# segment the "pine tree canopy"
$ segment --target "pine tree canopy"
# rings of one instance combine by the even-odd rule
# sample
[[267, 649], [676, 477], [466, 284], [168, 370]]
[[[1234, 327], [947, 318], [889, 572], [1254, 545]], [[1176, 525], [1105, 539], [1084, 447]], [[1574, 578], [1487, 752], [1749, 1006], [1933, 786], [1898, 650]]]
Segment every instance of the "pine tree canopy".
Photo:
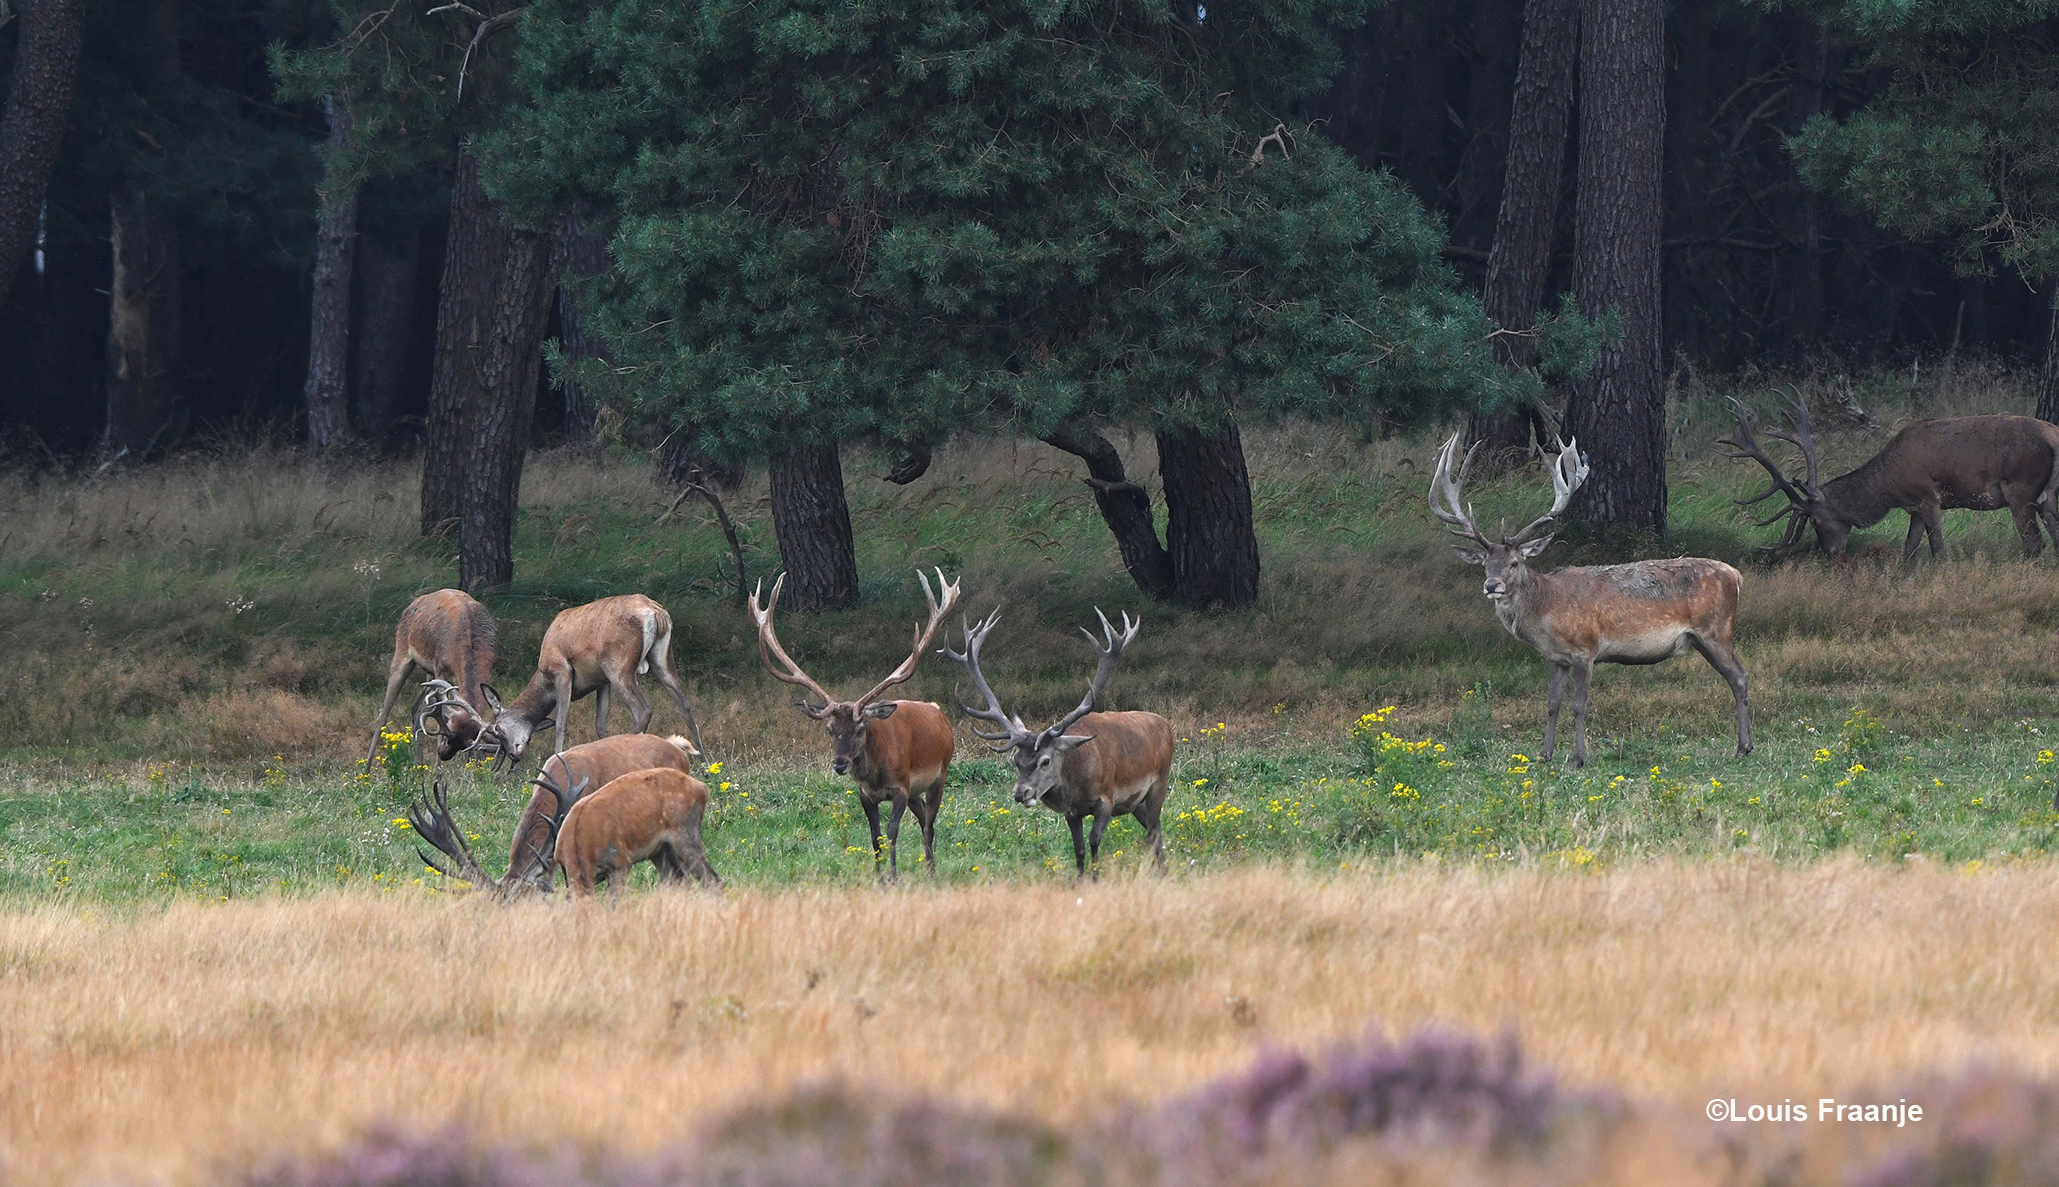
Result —
[[1034, 434], [1077, 416], [1208, 425], [1235, 414], [1410, 420], [1454, 406], [1493, 403], [1533, 380], [1507, 375], [1490, 363], [1486, 317], [1440, 259], [1444, 230], [1394, 179], [1361, 169], [1313, 130], [1285, 128], [1289, 103], [1326, 80], [1339, 60], [1328, 30], [1361, 20], [1363, 0], [1236, 0], [1197, 11], [1129, 0], [622, 0], [542, 0], [525, 16], [518, 82], [528, 102], [480, 142], [495, 197], [532, 218], [568, 205], [597, 213], [612, 233], [613, 268], [587, 302], [616, 356], [595, 386], [645, 414], [694, 424], [714, 452], [761, 455], [793, 440], [930, 442], [965, 424], [1010, 419]]
[[1871, 48], [1871, 67], [1892, 72], [1894, 82], [1864, 107], [1843, 120], [1817, 115], [1791, 142], [1806, 184], [1844, 196], [1871, 212], [1881, 224], [1916, 237], [1950, 235], [1957, 267], [1968, 273], [1988, 272], [1998, 263], [2038, 280], [2059, 272], [2059, 140], [2051, 132], [2059, 123], [2059, 0], [1845, 0], [1825, 12], [1836, 28]]

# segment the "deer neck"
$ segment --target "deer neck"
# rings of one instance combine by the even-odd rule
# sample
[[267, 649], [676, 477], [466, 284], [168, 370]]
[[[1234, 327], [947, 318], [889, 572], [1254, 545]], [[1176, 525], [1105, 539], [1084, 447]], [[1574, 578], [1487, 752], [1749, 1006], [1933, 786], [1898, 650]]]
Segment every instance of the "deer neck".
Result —
[[1539, 575], [1525, 566], [1506, 580], [1507, 596], [1494, 602], [1495, 615], [1511, 635], [1524, 642], [1533, 642], [1524, 631], [1538, 620], [1550, 603], [1549, 575]]
[[556, 687], [554, 682], [543, 670], [538, 670], [531, 678], [517, 699], [504, 707], [503, 714], [530, 723], [532, 727], [558, 709]]
[[1850, 528], [1862, 529], [1876, 524], [1900, 504], [1887, 492], [1870, 464], [1820, 486], [1827, 509]]

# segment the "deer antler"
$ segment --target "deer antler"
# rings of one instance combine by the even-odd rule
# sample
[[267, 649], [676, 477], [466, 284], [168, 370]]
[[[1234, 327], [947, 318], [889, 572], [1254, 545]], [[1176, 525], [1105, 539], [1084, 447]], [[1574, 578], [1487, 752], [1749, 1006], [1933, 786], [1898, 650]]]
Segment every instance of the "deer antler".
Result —
[[445, 860], [439, 861], [417, 847], [418, 852], [428, 867], [447, 877], [461, 878], [474, 889], [498, 893], [498, 886], [483, 873], [472, 853], [462, 830], [454, 824], [449, 812], [446, 788], [440, 779], [432, 783], [431, 797], [426, 803], [418, 799], [406, 809], [406, 818], [419, 837], [444, 855]]
[[522, 883], [546, 889], [552, 867], [550, 857], [554, 850], [557, 837], [571, 802], [576, 802], [589, 782], [589, 777], [582, 777], [569, 793], [546, 771], [541, 771], [530, 783], [550, 792], [554, 799], [553, 811], [544, 818], [545, 836], [541, 843], [531, 842], [527, 860], [512, 864], [503, 881], [504, 892]]
[[990, 734], [974, 729], [974, 734], [987, 741], [1003, 743], [992, 748], [998, 753], [1006, 752], [1019, 741], [1028, 739], [1031, 735], [1020, 719], [1006, 713], [998, 699], [984, 678], [979, 667], [980, 649], [999, 619], [999, 606], [976, 628], [962, 625], [964, 652], [953, 652], [946, 643], [939, 651], [964, 667], [974, 687], [987, 700], [988, 710], [976, 710], [959, 699], [959, 707], [966, 716], [1000, 725], [1002, 732]]
[[1433, 476], [1430, 498], [1432, 514], [1453, 529], [1453, 533], [1470, 539], [1484, 546], [1490, 543], [1475, 525], [1469, 509], [1462, 504], [1462, 487], [1473, 459], [1479, 448], [1479, 442], [1467, 451], [1456, 479], [1452, 477], [1451, 468], [1462, 434], [1454, 433], [1440, 449]]
[[[424, 682], [414, 710], [414, 719], [417, 732], [426, 736], [445, 736], [449, 733], [447, 724], [440, 711], [454, 705], [483, 723], [487, 719], [465, 699], [454, 684], [439, 678], [433, 678]], [[433, 731], [428, 728], [427, 721], [435, 719], [439, 728]]]
[[1551, 476], [1554, 488], [1554, 501], [1550, 510], [1527, 526], [1513, 537], [1504, 537], [1504, 544], [1519, 544], [1525, 542], [1539, 528], [1561, 515], [1569, 505], [1573, 495], [1585, 481], [1590, 471], [1587, 461], [1577, 450], [1577, 439], [1571, 443], [1558, 441], [1559, 451], [1551, 466]]
[[1795, 444], [1803, 452], [1807, 473], [1803, 488], [1812, 497], [1821, 498], [1818, 482], [1818, 458], [1811, 431], [1811, 424], [1806, 401], [1797, 389], [1792, 389], [1789, 397], [1794, 411], [1788, 416], [1789, 432], [1769, 431], [1769, 436]]
[[1780, 493], [1786, 495], [1788, 506], [1767, 519], [1755, 522], [1755, 526], [1768, 526], [1786, 517], [1789, 523], [1775, 551], [1785, 550], [1798, 542], [1808, 523], [1807, 511], [1812, 500], [1822, 497], [1816, 482], [1817, 461], [1805, 403], [1797, 398], [1799, 421], [1792, 421], [1794, 432], [1769, 431], [1769, 436], [1795, 444], [1803, 451], [1808, 475], [1804, 485], [1798, 486], [1760, 446], [1753, 435], [1748, 411], [1740, 400], [1733, 396], [1730, 400], [1739, 426], [1731, 437], [1719, 440], [1717, 444], [1732, 446], [1723, 456], [1757, 461], [1773, 481], [1766, 490], [1749, 498], [1732, 500], [1740, 506], [1752, 506]]
[[1054, 739], [1062, 735], [1077, 720], [1089, 712], [1115, 668], [1124, 649], [1134, 638], [1141, 626], [1141, 619], [1133, 621], [1127, 611], [1123, 612], [1123, 631], [1117, 632], [1097, 606], [1096, 613], [1103, 629], [1103, 641], [1097, 643], [1091, 632], [1081, 628], [1099, 656], [1096, 671], [1088, 691], [1076, 708], [1042, 732], [1042, 739]]
[[[761, 606], [762, 578], [749, 599], [749, 611], [757, 629], [762, 661], [776, 679], [805, 688], [825, 703], [818, 708], [801, 702], [801, 708], [817, 719], [822, 718], [836, 699], [805, 673], [790, 657], [777, 639], [772, 620], [784, 581], [783, 572], [776, 580], [770, 599]], [[785, 671], [774, 664], [775, 658]]]
[[938, 567], [936, 573], [941, 600], [932, 593], [927, 576], [917, 571], [929, 609], [928, 622], [917, 630], [913, 647], [907, 658], [891, 673], [855, 702], [856, 707], [861, 710], [887, 689], [909, 679], [913, 674], [921, 657], [949, 610], [956, 604], [959, 594], [958, 584], [948, 582]]

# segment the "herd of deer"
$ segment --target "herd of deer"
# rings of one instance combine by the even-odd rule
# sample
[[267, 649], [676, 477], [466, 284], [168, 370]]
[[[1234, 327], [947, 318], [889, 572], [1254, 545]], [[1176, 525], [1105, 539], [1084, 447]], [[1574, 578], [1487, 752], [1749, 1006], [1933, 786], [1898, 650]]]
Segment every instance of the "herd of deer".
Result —
[[[665, 609], [641, 594], [606, 598], [559, 613], [543, 637], [538, 667], [519, 697], [505, 705], [489, 682], [497, 639], [489, 612], [462, 591], [445, 589], [417, 597], [401, 618], [372, 750], [411, 670], [428, 673], [414, 707], [414, 726], [446, 762], [466, 752], [519, 763], [536, 733], [555, 725], [555, 744], [516, 827], [505, 875], [486, 877], [452, 818], [441, 783], [408, 813], [411, 825], [441, 856], [422, 855], [438, 871], [505, 899], [527, 891], [549, 892], [560, 868], [578, 896], [623, 877], [633, 864], [649, 860], [662, 878], [720, 886], [700, 837], [709, 791], [690, 771], [701, 744], [691, 707], [670, 661], [672, 623]], [[1538, 531], [1563, 514], [1590, 471], [1576, 444], [1562, 445], [1550, 464], [1555, 499], [1547, 512], [1513, 535], [1491, 540], [1479, 530], [1461, 494], [1475, 451], [1459, 459], [1456, 433], [1439, 450], [1430, 493], [1432, 513], [1466, 541], [1454, 550], [1485, 570], [1483, 591], [1506, 630], [1538, 651], [1551, 667], [1542, 760], [1552, 761], [1565, 687], [1572, 686], [1575, 736], [1571, 765], [1586, 763], [1586, 704], [1595, 663], [1653, 664], [1695, 649], [1724, 677], [1735, 697], [1739, 756], [1753, 750], [1747, 675], [1732, 646], [1741, 575], [1722, 561], [1685, 557], [1540, 572], [1527, 567], [1553, 540]], [[1777, 550], [1794, 548], [1810, 526], [1824, 551], [1842, 557], [1852, 534], [1900, 507], [1910, 516], [1905, 559], [1927, 534], [1934, 556], [1943, 553], [1939, 515], [1944, 508], [2011, 509], [2027, 556], [2040, 554], [2039, 518], [2059, 545], [2059, 426], [2022, 416], [1978, 416], [1916, 422], [1855, 471], [1822, 483], [1807, 405], [1796, 398], [1785, 430], [1766, 434], [1801, 449], [1807, 477], [1792, 478], [1760, 447], [1741, 403], [1726, 456], [1760, 463], [1774, 483], [1745, 506], [1784, 493], [1789, 506], [1759, 526], [1789, 520]], [[1018, 803], [1043, 804], [1068, 820], [1079, 874], [1088, 874], [1113, 815], [1133, 815], [1160, 870], [1165, 863], [1161, 822], [1174, 746], [1172, 725], [1158, 713], [1092, 711], [1139, 624], [1125, 613], [1120, 631], [1101, 614], [1096, 671], [1079, 705], [1041, 732], [1006, 711], [980, 670], [981, 649], [998, 622], [998, 609], [940, 652], [961, 665], [986, 708], [959, 705], [965, 716], [997, 728], [974, 733], [1014, 759]], [[918, 573], [930, 612], [905, 660], [857, 700], [839, 701], [804, 671], [780, 643], [772, 621], [785, 578], [748, 599], [762, 659], [770, 673], [822, 703], [796, 702], [831, 735], [833, 772], [854, 779], [883, 877], [897, 878], [899, 825], [911, 807], [922, 832], [924, 863], [935, 872], [934, 834], [956, 736], [944, 712], [932, 702], [879, 699], [913, 673], [960, 593], [938, 570], [936, 590]], [[683, 714], [690, 737], [646, 735], [652, 711], [635, 680], [653, 672]], [[573, 700], [596, 693], [598, 740], [565, 749], [566, 717]], [[629, 706], [633, 733], [609, 736], [607, 727], [614, 695]]]

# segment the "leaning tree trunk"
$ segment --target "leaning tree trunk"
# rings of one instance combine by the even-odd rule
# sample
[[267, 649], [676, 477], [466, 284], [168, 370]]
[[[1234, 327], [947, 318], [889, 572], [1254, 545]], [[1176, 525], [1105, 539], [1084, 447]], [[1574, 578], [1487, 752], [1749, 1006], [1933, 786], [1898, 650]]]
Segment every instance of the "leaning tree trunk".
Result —
[[49, 179], [71, 110], [80, 49], [84, 0], [23, 0], [6, 108], [0, 115], [0, 299], [4, 299], [37, 230]]
[[169, 223], [157, 215], [148, 196], [131, 183], [123, 183], [112, 201], [111, 240], [113, 265], [108, 336], [106, 453], [111, 457], [127, 452], [139, 458], [168, 443], [181, 405], [177, 388], [181, 337], [180, 264], [177, 240]]
[[2049, 303], [2047, 336], [2040, 375], [2035, 415], [2040, 419], [2052, 423], [2059, 423], [2059, 278], [2053, 282]]
[[1159, 540], [1149, 496], [1145, 489], [1128, 479], [1119, 454], [1106, 437], [1086, 425], [1064, 425], [1041, 438], [1044, 442], [1084, 460], [1088, 468], [1087, 484], [1093, 492], [1101, 514], [1115, 538], [1125, 568], [1142, 591], [1153, 599], [1172, 599], [1175, 587], [1171, 557]]
[[513, 575], [512, 536], [522, 466], [534, 415], [542, 339], [548, 316], [550, 237], [507, 224], [485, 192], [474, 155], [462, 151], [453, 188], [451, 223], [438, 306], [436, 354], [431, 389], [431, 453], [424, 472], [423, 519], [426, 528], [455, 515], [459, 535], [460, 587], [471, 590], [505, 584]]
[[[304, 389], [309, 444], [319, 452], [346, 445], [353, 438], [349, 421], [347, 384], [352, 272], [354, 266], [359, 198], [357, 185], [351, 183], [340, 192], [332, 188], [320, 196], [312, 290], [308, 372]], [[330, 132], [331, 167], [346, 146], [351, 124], [350, 108], [331, 95], [325, 102]]]
[[1183, 428], [1161, 430], [1156, 436], [1168, 515], [1167, 550], [1171, 562], [1174, 598], [1202, 609], [1242, 607], [1257, 599], [1260, 565], [1254, 529], [1251, 493], [1238, 427], [1232, 424], [1214, 432]]
[[1581, 32], [1581, 75], [1575, 287], [1579, 311], [1591, 320], [1613, 314], [1621, 334], [1599, 351], [1592, 373], [1574, 386], [1564, 428], [1590, 458], [1592, 473], [1574, 501], [1575, 514], [1587, 522], [1662, 531], [1666, 524], [1664, 401], [1660, 334], [1664, 62], [1664, 18], [1661, 0], [1586, 0]]
[[[1578, 44], [1579, 0], [1527, 0], [1524, 6], [1523, 44], [1515, 85], [1504, 182], [1483, 292], [1485, 311], [1501, 331], [1494, 338], [1494, 356], [1505, 365], [1520, 368], [1535, 366], [1539, 353], [1530, 332], [1541, 309], [1557, 221], [1562, 171]], [[1526, 446], [1535, 412], [1527, 408], [1513, 408], [1476, 418], [1473, 434], [1491, 453]]]
[[773, 457], [769, 466], [771, 509], [788, 587], [781, 597], [796, 610], [814, 612], [845, 608], [855, 603], [858, 583], [853, 536], [838, 452], [834, 445], [796, 445]]

